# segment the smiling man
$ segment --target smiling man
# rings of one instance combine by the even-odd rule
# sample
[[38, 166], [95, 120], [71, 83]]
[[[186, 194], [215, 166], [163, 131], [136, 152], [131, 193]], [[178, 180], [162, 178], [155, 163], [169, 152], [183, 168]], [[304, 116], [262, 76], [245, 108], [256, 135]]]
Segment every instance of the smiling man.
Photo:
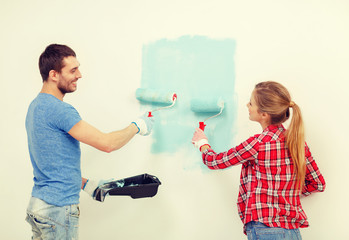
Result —
[[80, 148], [80, 141], [104, 152], [111, 152], [122, 147], [130, 141], [137, 133], [144, 136], [150, 134], [153, 123], [153, 118], [142, 116], [124, 129], [108, 133], [103, 133], [83, 120], [75, 108], [62, 100], [66, 93], [76, 92], [78, 80], [82, 77], [79, 68], [79, 63], [73, 50], [66, 45], [50, 44], [39, 57], [39, 67], [43, 82], [41, 91], [29, 106], [26, 118], [26, 126], [29, 152], [34, 174], [34, 185], [31, 198], [27, 210], [27, 221], [32, 225], [33, 239], [78, 239], [78, 225], [80, 212], [78, 207], [81, 188], [94, 197], [94, 190], [99, 186], [93, 182], [81, 177], [80, 160], [81, 155]]
[[57, 97], [57, 98], [62, 101], [65, 94], [73, 92], [77, 89], [77, 82], [82, 76], [79, 69], [79, 63], [75, 56], [67, 56], [62, 59], [62, 65], [57, 67], [62, 69], [58, 70], [50, 70], [49, 74], [46, 80], [43, 81], [43, 87], [41, 93], [47, 93]]

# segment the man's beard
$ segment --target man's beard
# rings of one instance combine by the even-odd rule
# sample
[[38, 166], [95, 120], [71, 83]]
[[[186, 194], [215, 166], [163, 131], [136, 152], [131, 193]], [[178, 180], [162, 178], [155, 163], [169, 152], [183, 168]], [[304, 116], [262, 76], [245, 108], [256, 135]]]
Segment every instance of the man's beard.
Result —
[[59, 83], [57, 87], [58, 87], [58, 88], [61, 92], [63, 94], [74, 92], [76, 90], [71, 90], [65, 85], [63, 85]]

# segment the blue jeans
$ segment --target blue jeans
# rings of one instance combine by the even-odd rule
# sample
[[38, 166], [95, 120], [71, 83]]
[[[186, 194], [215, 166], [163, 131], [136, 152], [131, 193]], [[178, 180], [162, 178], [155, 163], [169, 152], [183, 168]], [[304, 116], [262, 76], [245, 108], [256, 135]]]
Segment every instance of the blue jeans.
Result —
[[246, 232], [249, 240], [302, 240], [299, 229], [288, 229], [273, 227], [269, 227], [262, 223], [256, 222], [250, 222], [246, 224]]
[[32, 226], [33, 240], [43, 240], [60, 239], [69, 240], [78, 239], [78, 228], [80, 211], [78, 205], [71, 205], [60, 207], [49, 204], [37, 198], [31, 197], [27, 210], [27, 214], [26, 221]]

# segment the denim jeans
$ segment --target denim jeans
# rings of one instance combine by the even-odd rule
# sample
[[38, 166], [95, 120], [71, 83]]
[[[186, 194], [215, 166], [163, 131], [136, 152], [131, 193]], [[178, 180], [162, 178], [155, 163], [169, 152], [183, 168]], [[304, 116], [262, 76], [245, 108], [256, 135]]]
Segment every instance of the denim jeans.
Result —
[[249, 240], [302, 240], [299, 229], [288, 229], [273, 227], [269, 227], [262, 223], [256, 222], [250, 222], [246, 224], [246, 232]]
[[60, 207], [49, 204], [37, 198], [31, 197], [27, 210], [26, 221], [32, 226], [33, 240], [48, 240], [55, 239], [74, 240], [78, 239], [78, 228], [80, 211], [78, 205], [71, 205]]

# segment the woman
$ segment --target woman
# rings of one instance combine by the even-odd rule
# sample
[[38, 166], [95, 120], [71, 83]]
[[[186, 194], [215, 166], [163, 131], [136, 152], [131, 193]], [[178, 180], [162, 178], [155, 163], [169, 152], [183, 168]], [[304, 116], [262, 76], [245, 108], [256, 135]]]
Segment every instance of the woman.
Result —
[[[196, 129], [192, 141], [195, 146], [199, 148], [202, 153], [203, 162], [211, 169], [223, 169], [235, 165], [242, 164], [238, 202], [239, 215], [244, 225], [244, 233], [251, 239], [275, 239], [301, 239], [299, 228], [308, 227], [307, 217], [302, 208], [299, 195], [308, 195], [312, 192], [322, 192], [325, 188], [325, 182], [304, 140], [304, 128], [300, 109], [298, 105], [292, 101], [289, 93], [285, 87], [276, 82], [269, 81], [258, 83], [252, 93], [250, 101], [247, 105], [250, 120], [258, 122], [263, 129], [262, 133], [251, 137], [239, 145], [225, 152], [217, 153], [212, 150], [204, 133], [200, 128]], [[281, 125], [290, 117], [290, 108], [294, 109], [288, 131]]]

